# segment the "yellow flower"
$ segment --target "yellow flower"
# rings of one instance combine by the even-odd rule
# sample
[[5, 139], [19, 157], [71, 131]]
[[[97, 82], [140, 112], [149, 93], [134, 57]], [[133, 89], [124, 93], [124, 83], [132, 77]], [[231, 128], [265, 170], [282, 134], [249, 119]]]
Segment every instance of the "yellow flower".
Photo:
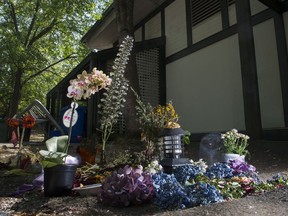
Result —
[[180, 128], [180, 124], [179, 124], [175, 122], [168, 122], [167, 126], [165, 127], [172, 129], [176, 128]]

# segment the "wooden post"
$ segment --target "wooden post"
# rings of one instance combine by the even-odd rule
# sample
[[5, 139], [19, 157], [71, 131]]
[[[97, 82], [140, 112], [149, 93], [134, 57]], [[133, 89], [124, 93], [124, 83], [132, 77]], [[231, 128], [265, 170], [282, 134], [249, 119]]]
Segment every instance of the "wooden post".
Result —
[[253, 32], [253, 28], [251, 19], [250, 4], [250, 0], [236, 0], [236, 12], [238, 32], [238, 38], [240, 54], [240, 58], [242, 79], [242, 83], [244, 103], [244, 109], [246, 130], [248, 135], [253, 139], [261, 139], [262, 135], [261, 114], [260, 109], [259, 94], [257, 72], [254, 39]]

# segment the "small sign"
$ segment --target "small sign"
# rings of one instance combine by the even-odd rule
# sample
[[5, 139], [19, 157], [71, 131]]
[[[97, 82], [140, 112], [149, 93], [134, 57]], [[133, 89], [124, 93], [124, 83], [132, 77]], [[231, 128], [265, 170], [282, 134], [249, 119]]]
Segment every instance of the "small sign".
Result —
[[[70, 123], [72, 114], [72, 108], [69, 109], [64, 113], [63, 118], [63, 122], [64, 126], [68, 128], [70, 127]], [[71, 124], [72, 128], [76, 123], [78, 119], [78, 113], [76, 109], [75, 108], [72, 120], [72, 126]]]

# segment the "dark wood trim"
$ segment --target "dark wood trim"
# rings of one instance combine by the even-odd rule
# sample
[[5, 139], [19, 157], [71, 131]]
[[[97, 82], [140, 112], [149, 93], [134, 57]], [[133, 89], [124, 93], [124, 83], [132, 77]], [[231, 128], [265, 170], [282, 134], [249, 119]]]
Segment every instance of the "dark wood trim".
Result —
[[276, 13], [272, 10], [271, 9], [267, 9], [265, 10], [260, 12], [252, 17], [252, 24], [253, 26], [261, 23], [267, 20], [271, 19], [276, 15], [278, 14]]
[[286, 1], [282, 3], [282, 8], [283, 12], [284, 12], [288, 11], [288, 1]]
[[261, 139], [262, 128], [260, 108], [259, 93], [256, 60], [255, 49], [253, 31], [252, 21], [250, 11], [250, 0], [236, 0], [236, 13], [238, 32], [238, 41], [239, 45], [240, 57], [242, 79], [242, 83], [244, 106], [245, 124], [248, 135], [253, 139]]
[[275, 1], [267, 0], [257, 0], [273, 10], [279, 14], [282, 14], [283, 13], [283, 9], [282, 8], [281, 3], [278, 3], [280, 2], [273, 0]]
[[167, 57], [166, 58], [166, 64], [168, 64], [179, 59], [184, 57], [208, 46], [213, 44], [218, 41], [222, 40], [237, 33], [237, 27], [235, 24], [227, 29], [219, 32], [213, 35], [202, 40], [195, 44]]
[[51, 115], [57, 118], [58, 114], [54, 111], [57, 111], [55, 110], [56, 104], [55, 104], [57, 99], [57, 95], [55, 95], [56, 92], [53, 93], [55, 94], [51, 94], [51, 106], [49, 111]]
[[[159, 82], [160, 101], [159, 101], [162, 105], [166, 104], [166, 71], [165, 58], [166, 54], [165, 45], [161, 46], [159, 46], [160, 50], [159, 51], [159, 69], [160, 71], [159, 76], [160, 84]], [[166, 42], [165, 40], [164, 43]]]
[[[158, 37], [160, 38], [156, 38], [138, 42], [135, 43], [136, 48], [136, 52], [142, 51], [142, 50], [160, 46], [165, 45], [166, 41], [165, 37]], [[118, 48], [116, 47], [112, 47], [114, 48], [107, 49], [100, 51], [97, 53], [95, 53], [95, 58], [98, 60], [96, 61], [101, 61], [109, 59], [115, 58], [116, 55], [118, 51]]]
[[284, 115], [285, 127], [287, 127], [288, 125], [288, 60], [287, 47], [284, 22], [282, 15], [276, 15], [274, 18], [275, 32], [277, 48], [278, 57], [279, 65], [280, 76], [281, 84], [282, 96]]
[[[96, 108], [97, 110], [97, 105], [96, 101], [97, 101], [98, 94], [95, 95], [94, 95], [89, 99], [87, 101], [87, 113], [86, 132], [86, 136], [88, 137], [92, 137], [93, 134], [95, 134], [94, 128], [95, 128], [96, 117], [95, 113], [97, 113]], [[89, 67], [90, 71], [95, 67], [96, 67], [100, 66], [98, 65], [97, 56], [100, 54], [96, 53], [94, 54], [96, 55], [91, 55], [90, 58]]]
[[141, 38], [142, 36], [141, 40], [144, 41], [146, 37], [145, 36], [145, 31], [146, 33], [145, 26], [144, 24], [142, 27], [142, 33]]
[[263, 129], [263, 140], [267, 140], [282, 141], [287, 141], [288, 139], [288, 128], [275, 128], [271, 129]]
[[192, 35], [192, 28], [191, 7], [191, 0], [186, 0], [185, 5], [186, 3], [186, 22], [187, 38], [187, 46], [189, 47], [191, 46], [193, 42]]
[[142, 51], [143, 50], [152, 48], [162, 46], [166, 44], [166, 38], [164, 37], [158, 37], [160, 38], [156, 38], [152, 39], [139, 42], [136, 42], [136, 52]]
[[227, 29], [230, 25], [229, 23], [229, 19], [228, 2], [227, 0], [220, 0], [221, 15], [222, 21], [222, 27], [223, 29]]
[[49, 112], [51, 111], [51, 95], [46, 95], [46, 107]]
[[165, 37], [165, 30], [166, 32], [165, 25], [165, 11], [163, 8], [161, 11], [161, 37]]

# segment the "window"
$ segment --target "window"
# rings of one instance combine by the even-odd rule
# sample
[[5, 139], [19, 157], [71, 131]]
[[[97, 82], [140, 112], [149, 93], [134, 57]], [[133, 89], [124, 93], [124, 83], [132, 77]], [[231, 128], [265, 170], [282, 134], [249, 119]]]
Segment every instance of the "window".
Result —
[[234, 4], [235, 2], [235, 0], [205, 0], [207, 1], [199, 0], [191, 0], [191, 18], [192, 26], [195, 26], [204, 20], [213, 15], [221, 11], [221, 1], [227, 1], [228, 5]]

